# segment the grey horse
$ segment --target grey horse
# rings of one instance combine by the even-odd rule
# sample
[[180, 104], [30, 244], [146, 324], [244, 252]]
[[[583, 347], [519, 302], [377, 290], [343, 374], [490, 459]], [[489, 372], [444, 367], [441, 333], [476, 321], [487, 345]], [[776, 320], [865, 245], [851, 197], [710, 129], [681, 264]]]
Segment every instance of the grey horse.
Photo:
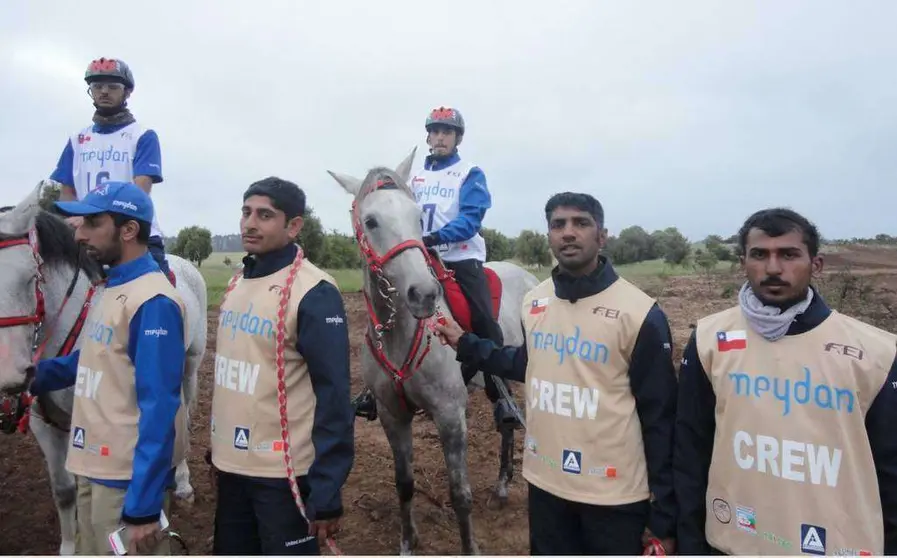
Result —
[[[87, 300], [90, 283], [101, 275], [100, 268], [84, 256], [74, 239], [71, 229], [58, 217], [40, 209], [38, 202], [44, 182], [40, 183], [27, 198], [13, 208], [0, 214], [0, 275], [0, 322], [10, 318], [35, 316], [39, 323], [0, 327], [0, 397], [15, 405], [33, 375], [32, 358], [35, 348], [45, 344], [43, 358], [56, 356], [71, 332], [78, 334], [73, 349], [80, 347], [81, 337], [75, 325]], [[61, 529], [60, 555], [74, 554], [76, 526], [74, 477], [65, 470], [74, 388], [67, 388], [42, 396], [23, 412], [30, 412], [29, 425], [45, 457]], [[207, 295], [205, 281], [192, 264], [176, 256], [168, 255], [169, 264], [176, 278], [177, 288], [186, 305], [186, 326], [189, 332], [183, 387], [188, 413], [195, 408], [197, 392], [197, 372], [205, 352], [207, 333]], [[186, 459], [177, 465], [175, 497], [182, 503], [192, 504], [194, 492]], [[101, 285], [89, 301], [94, 306], [104, 294]], [[38, 288], [44, 299], [44, 311], [41, 317], [37, 303]], [[15, 245], [16, 238], [30, 241]], [[36, 233], [29, 239], [29, 230]]]
[[[472, 498], [467, 469], [467, 411], [468, 393], [453, 349], [438, 342], [428, 328], [440, 313], [449, 313], [440, 282], [434, 274], [422, 243], [420, 212], [408, 184], [415, 150], [394, 170], [382, 167], [371, 169], [363, 180], [327, 171], [353, 197], [353, 224], [362, 254], [368, 263], [363, 289], [370, 303], [368, 340], [362, 352], [362, 373], [365, 384], [373, 391], [378, 403], [380, 421], [393, 451], [396, 487], [400, 505], [401, 521], [400, 553], [409, 554], [419, 541], [412, 513], [414, 486], [412, 463], [412, 420], [417, 409], [431, 417], [437, 427], [448, 471], [451, 499], [459, 527], [463, 554], [479, 553], [472, 526]], [[538, 279], [526, 270], [508, 262], [488, 262], [487, 266], [496, 272], [502, 283], [499, 323], [507, 345], [520, 345], [524, 342], [521, 322], [523, 296], [538, 284]]]

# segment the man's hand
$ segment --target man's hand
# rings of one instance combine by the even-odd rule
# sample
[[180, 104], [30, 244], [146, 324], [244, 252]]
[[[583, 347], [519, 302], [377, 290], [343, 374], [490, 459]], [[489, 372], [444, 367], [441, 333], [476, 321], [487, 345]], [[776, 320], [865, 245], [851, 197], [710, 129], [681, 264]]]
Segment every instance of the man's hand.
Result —
[[[643, 546], [647, 549], [650, 545], [651, 538], [659, 541], [663, 549], [664, 554], [671, 555], [675, 553], [675, 541], [673, 538], [659, 539], [653, 535], [653, 534], [650, 530], [646, 528], [643, 534], [642, 539]], [[651, 554], [656, 554], [652, 548]]]
[[457, 322], [450, 316], [443, 316], [445, 323], [443, 324], [437, 321], [434, 327], [435, 331], [439, 337], [442, 344], [451, 346], [453, 349], [457, 349], [460, 338], [466, 333]]
[[72, 216], [64, 219], [67, 224], [74, 229], [76, 229], [82, 225], [84, 218], [79, 216]]
[[159, 522], [155, 522], [143, 525], [127, 525], [128, 553], [131, 555], [143, 554], [144, 555], [152, 554], [157, 546], [163, 539], [166, 535], [161, 530], [161, 526]]
[[309, 535], [318, 537], [319, 543], [324, 544], [327, 538], [332, 538], [340, 529], [339, 523], [341, 518], [335, 518], [331, 519], [311, 521], [309, 528]]

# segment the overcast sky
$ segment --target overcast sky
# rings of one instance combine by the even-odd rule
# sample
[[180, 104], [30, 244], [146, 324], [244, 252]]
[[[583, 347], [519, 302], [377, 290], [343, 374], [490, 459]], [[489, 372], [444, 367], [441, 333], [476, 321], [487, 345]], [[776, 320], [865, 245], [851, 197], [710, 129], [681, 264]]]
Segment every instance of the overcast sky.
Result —
[[348, 232], [351, 200], [325, 172], [329, 169], [361, 176], [373, 165], [395, 166], [417, 144], [419, 165], [426, 153], [423, 125], [429, 109], [442, 104], [458, 107], [469, 126], [460, 154], [483, 168], [494, 202], [484, 224], [515, 236], [522, 228], [546, 229], [542, 209], [548, 196], [562, 190], [587, 191], [603, 202], [611, 234], [636, 223], [650, 230], [674, 225], [694, 241], [711, 233], [732, 234], [750, 212], [770, 205], [789, 205], [815, 221], [826, 237], [870, 236], [880, 232], [897, 233], [897, 2], [825, 1], [708, 2], [486, 1], [423, 2], [419, 1], [158, 1], [133, 3], [0, 1], [0, 147], [4, 174], [0, 180], [0, 204], [14, 204], [41, 179], [50, 175], [69, 134], [89, 124], [93, 110], [82, 75], [91, 58], [122, 57], [134, 71], [137, 84], [129, 105], [138, 122], [160, 134], [165, 181], [154, 188], [153, 196], [164, 232], [173, 236], [182, 227], [200, 223], [218, 234], [237, 232], [242, 191], [253, 181], [274, 174], [300, 184], [325, 227]]

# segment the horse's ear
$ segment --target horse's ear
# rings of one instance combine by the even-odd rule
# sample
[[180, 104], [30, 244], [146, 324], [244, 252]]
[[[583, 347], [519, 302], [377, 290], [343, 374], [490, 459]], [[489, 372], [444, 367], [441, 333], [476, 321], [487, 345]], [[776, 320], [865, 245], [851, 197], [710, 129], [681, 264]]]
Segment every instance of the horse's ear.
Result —
[[362, 181], [351, 176], [333, 172], [328, 170], [327, 172], [351, 195], [357, 195], [360, 190], [362, 183]]
[[395, 171], [398, 176], [400, 177], [404, 184], [408, 184], [414, 159], [416, 153], [417, 147], [415, 146], [410, 153], [398, 166]]
[[11, 235], [24, 234], [31, 228], [40, 210], [40, 201], [43, 189], [50, 182], [46, 181], [41, 181], [29, 194], [28, 196], [11, 210], [0, 217], [0, 232]]

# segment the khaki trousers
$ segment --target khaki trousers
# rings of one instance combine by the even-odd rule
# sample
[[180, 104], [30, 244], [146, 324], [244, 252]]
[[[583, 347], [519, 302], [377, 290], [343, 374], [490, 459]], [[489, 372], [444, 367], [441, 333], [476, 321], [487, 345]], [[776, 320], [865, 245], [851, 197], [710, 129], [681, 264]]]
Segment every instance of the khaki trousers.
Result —
[[[91, 482], [85, 477], [77, 476], [77, 531], [75, 551], [77, 555], [114, 555], [107, 537], [122, 525], [120, 521], [125, 495], [125, 490], [104, 486]], [[170, 555], [170, 538], [165, 536], [155, 549], [152, 555]], [[170, 499], [167, 492], [163, 501], [163, 511], [169, 516]]]

